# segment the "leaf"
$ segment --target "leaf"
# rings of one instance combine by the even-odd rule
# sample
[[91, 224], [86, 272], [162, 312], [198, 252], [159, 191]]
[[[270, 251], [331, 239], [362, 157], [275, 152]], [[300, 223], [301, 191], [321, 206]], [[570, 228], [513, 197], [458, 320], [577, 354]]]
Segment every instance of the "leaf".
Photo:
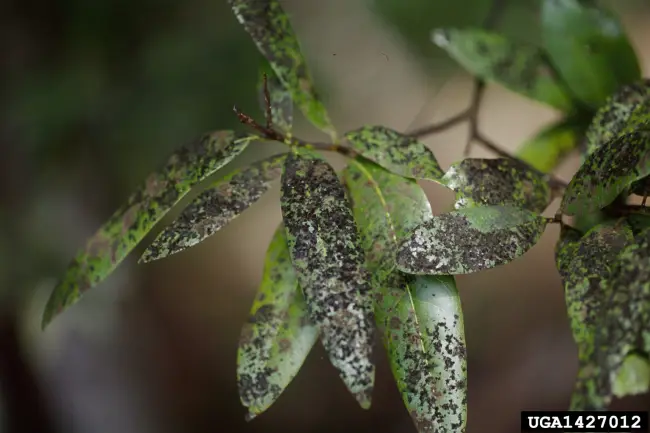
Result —
[[575, 215], [579, 213], [585, 213], [601, 209], [611, 203], [617, 196], [623, 192], [634, 182], [650, 174], [650, 159], [647, 154], [650, 149], [650, 124], [634, 132], [622, 135], [603, 145], [587, 158], [570, 182], [564, 194], [561, 206], [561, 210], [568, 215]]
[[618, 19], [610, 12], [601, 8], [582, 3], [578, 0], [543, 0], [541, 14], [542, 37], [544, 48], [548, 53], [551, 61], [573, 93], [585, 104], [594, 109], [599, 108], [611, 94], [615, 92], [620, 86], [640, 79], [641, 74], [636, 55]]
[[577, 147], [583, 133], [584, 128], [569, 122], [563, 121], [545, 128], [532, 138], [524, 142], [518, 149], [516, 153], [517, 158], [527, 162], [532, 167], [543, 173], [551, 173], [564, 159], [569, 153]]
[[367, 126], [346, 133], [345, 137], [357, 153], [392, 172], [408, 178], [432, 180], [438, 182], [444, 173], [432, 152], [421, 142], [415, 138], [404, 135], [383, 126]]
[[591, 376], [597, 368], [593, 363], [595, 344], [604, 307], [611, 293], [611, 288], [608, 283], [611, 272], [620, 252], [634, 240], [630, 227], [621, 218], [598, 225], [577, 240], [567, 241], [568, 236], [574, 236], [572, 231], [565, 239], [563, 246], [559, 249], [556, 261], [564, 285], [567, 310], [574, 339], [578, 347], [580, 370], [571, 406], [573, 410], [593, 408], [602, 408], [601, 396], [607, 393], [602, 390], [593, 391], [592, 387], [599, 388], [598, 383], [584, 379]]
[[650, 228], [650, 209], [646, 208], [643, 208], [637, 212], [632, 213], [626, 217], [626, 221], [630, 226], [635, 237], [639, 236], [639, 235], [643, 236], [644, 229]]
[[468, 158], [452, 165], [442, 179], [442, 183], [457, 192], [455, 205], [457, 209], [474, 206], [509, 205], [520, 207], [537, 212], [543, 212], [551, 201], [551, 192], [546, 179], [542, 175], [521, 162], [511, 158], [486, 159]]
[[535, 46], [517, 43], [509, 40], [502, 35], [478, 29], [452, 29], [438, 29], [433, 32], [432, 39], [434, 43], [445, 50], [467, 71], [481, 79], [493, 81], [515, 92], [549, 105], [565, 112], [573, 111], [573, 103], [566, 90], [554, 75], [542, 51]]
[[90, 239], [69, 265], [63, 278], [54, 289], [45, 308], [42, 324], [43, 328], [65, 308], [77, 302], [83, 293], [103, 281], [122, 261], [163, 216], [187, 194], [191, 188], [227, 164], [247, 147], [249, 143], [259, 137], [244, 135], [237, 135], [230, 131], [218, 131], [204, 135], [199, 139], [184, 147], [170, 157], [164, 168], [151, 174], [148, 178]]
[[318, 337], [318, 330], [310, 321], [306, 304], [291, 262], [284, 225], [280, 225], [276, 231], [267, 251], [263, 278], [251, 310], [248, 322], [243, 326], [238, 350], [237, 371], [239, 393], [243, 405], [249, 409], [249, 420], [268, 409], [296, 376]]
[[230, 173], [223, 178], [216, 181], [196, 198], [181, 214], [176, 221], [163, 230], [142, 255], [140, 262], [145, 263], [157, 260], [172, 255], [196, 245], [212, 235], [225, 226], [256, 202], [269, 190], [273, 181], [280, 177], [287, 153], [273, 156], [243, 168], [238, 169]]
[[382, 334], [384, 344], [388, 352], [391, 367], [404, 403], [419, 432], [451, 432], [464, 431], [466, 420], [466, 369], [465, 344], [461, 306], [454, 279], [450, 276], [417, 276], [405, 275], [395, 269], [395, 258], [398, 245], [396, 240], [432, 216], [430, 205], [425, 194], [416, 182], [391, 173], [369, 161], [360, 158], [351, 161], [343, 174], [353, 205], [354, 216], [361, 233], [362, 244], [366, 253], [367, 267], [371, 274], [374, 291], [375, 321]]
[[330, 361], [339, 371], [341, 378], [363, 408], [369, 408], [374, 380], [374, 365], [371, 359], [374, 329], [371, 319], [370, 286], [359, 237], [344, 189], [332, 167], [314, 153], [298, 148], [287, 157], [282, 177], [281, 207], [293, 264], [306, 299], [312, 321], [319, 327], [323, 344], [329, 354]]
[[260, 81], [258, 85], [258, 94], [259, 102], [262, 112], [266, 114], [266, 96], [264, 90], [264, 84], [263, 74], [267, 73], [267, 87], [269, 95], [269, 100], [271, 108], [271, 118], [274, 126], [287, 135], [291, 135], [293, 120], [293, 103], [290, 92], [284, 86], [270, 68], [263, 68], [260, 75]]
[[509, 206], [468, 207], [466, 208], [436, 216], [418, 226], [399, 247], [397, 258], [397, 268], [405, 273], [434, 275], [447, 274], [465, 274], [495, 267], [509, 262], [522, 255], [535, 245], [542, 235], [549, 220], [529, 211]]
[[559, 238], [556, 244], [554, 253], [556, 266], [563, 281], [569, 277], [569, 271], [573, 257], [576, 253], [578, 242], [582, 236], [582, 232], [564, 224], [561, 228]]
[[640, 116], [644, 113], [648, 115], [650, 111], [650, 78], [624, 85], [608, 98], [605, 104], [598, 110], [585, 134], [587, 143], [586, 156], [590, 155], [603, 145], [622, 134], [632, 132], [636, 127]]
[[300, 109], [308, 120], [317, 127], [335, 138], [336, 133], [328, 114], [313, 85], [312, 78], [302, 53], [295, 33], [288, 17], [277, 0], [228, 0], [236, 17], [250, 35], [259, 50], [269, 62], [278, 79], [290, 93], [293, 101]]

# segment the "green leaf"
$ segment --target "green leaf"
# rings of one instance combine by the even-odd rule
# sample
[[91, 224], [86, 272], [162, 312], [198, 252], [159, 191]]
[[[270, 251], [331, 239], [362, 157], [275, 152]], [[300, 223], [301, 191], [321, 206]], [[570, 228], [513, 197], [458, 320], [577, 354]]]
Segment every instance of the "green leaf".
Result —
[[371, 359], [374, 330], [372, 322], [372, 306], [369, 298], [371, 288], [358, 233], [344, 188], [332, 167], [317, 155], [302, 149], [297, 149], [287, 157], [282, 177], [281, 207], [293, 264], [306, 299], [312, 320], [319, 328], [323, 344], [329, 354], [330, 361], [339, 371], [341, 378], [363, 408], [369, 408], [374, 380], [374, 365]]
[[237, 135], [230, 131], [219, 131], [204, 135], [199, 139], [184, 147], [170, 157], [164, 168], [150, 175], [147, 179], [92, 237], [87, 242], [85, 248], [81, 250], [70, 264], [63, 278], [54, 289], [45, 308], [42, 325], [44, 327], [65, 308], [77, 302], [83, 293], [103, 281], [122, 261], [163, 216], [187, 194], [191, 188], [227, 164], [247, 147], [249, 143], [259, 137], [244, 135]]
[[263, 278], [251, 310], [248, 322], [243, 326], [238, 350], [237, 369], [239, 392], [242, 404], [249, 409], [249, 420], [265, 411], [273, 404], [297, 374], [318, 338], [317, 328], [310, 321], [306, 304], [291, 262], [284, 225], [280, 225], [276, 231], [267, 251]]
[[569, 271], [573, 257], [576, 253], [577, 245], [583, 234], [578, 230], [567, 225], [563, 225], [560, 231], [560, 235], [556, 244], [554, 253], [555, 257], [556, 266], [563, 281], [569, 277]]
[[542, 235], [549, 220], [530, 211], [509, 206], [467, 207], [466, 208], [436, 216], [418, 226], [400, 246], [397, 256], [397, 268], [406, 273], [435, 275], [446, 274], [466, 274], [503, 265], [522, 255], [535, 245]]
[[445, 50], [463, 67], [472, 74], [482, 79], [493, 81], [515, 92], [549, 105], [566, 112], [573, 111], [573, 104], [566, 90], [554, 75], [541, 50], [535, 46], [517, 43], [509, 40], [502, 35], [478, 29], [439, 29], [434, 31], [432, 38], [434, 43]]
[[426, 196], [416, 182], [391, 173], [369, 161], [360, 158], [352, 161], [343, 173], [353, 205], [354, 216], [361, 233], [362, 244], [366, 253], [367, 267], [371, 274], [374, 293], [375, 320], [383, 338], [383, 342], [387, 350], [391, 367], [404, 403], [419, 432], [452, 432], [463, 431], [466, 423], [466, 371], [465, 344], [461, 305], [453, 276], [419, 276], [405, 275], [395, 269], [395, 258], [398, 245], [396, 241], [422, 222], [432, 217], [431, 208]]
[[551, 173], [564, 159], [569, 153], [577, 147], [583, 133], [584, 128], [569, 122], [563, 121], [545, 128], [532, 138], [524, 142], [518, 149], [516, 153], [517, 158], [527, 162], [534, 168], [543, 173]]
[[563, 280], [567, 310], [574, 339], [578, 347], [578, 351], [580, 370], [571, 406], [573, 410], [592, 408], [602, 408], [603, 402], [601, 396], [607, 394], [598, 383], [587, 379], [597, 370], [593, 363], [596, 340], [601, 324], [599, 319], [603, 316], [603, 308], [612, 292], [608, 282], [611, 272], [620, 252], [633, 241], [632, 231], [623, 219], [602, 223], [592, 229], [579, 239], [567, 242], [568, 235], [564, 240], [564, 244], [558, 251], [556, 262]]
[[646, 125], [632, 133], [621, 135], [602, 146], [589, 156], [576, 173], [569, 184], [564, 194], [561, 206], [561, 210], [568, 215], [575, 215], [579, 213], [587, 213], [601, 209], [611, 203], [635, 181], [643, 178], [650, 174], [650, 159], [647, 154], [650, 149], [650, 125]]
[[536, 212], [543, 212], [551, 201], [551, 191], [544, 176], [517, 160], [510, 158], [486, 159], [468, 158], [460, 162], [453, 164], [442, 179], [442, 183], [456, 192], [456, 209], [474, 206], [509, 205], [520, 207]]
[[650, 209], [646, 208], [639, 209], [639, 211], [632, 213], [626, 217], [626, 221], [630, 226], [635, 237], [643, 234], [644, 230], [650, 227]]
[[266, 102], [266, 96], [264, 90], [264, 75], [266, 72], [267, 78], [267, 88], [269, 95], [269, 100], [271, 108], [271, 117], [274, 127], [280, 130], [290, 137], [293, 123], [293, 103], [290, 92], [284, 86], [277, 77], [271, 68], [262, 68], [258, 86], [258, 94], [259, 102], [262, 112], [266, 114], [267, 103]]
[[390, 171], [405, 177], [416, 179], [424, 179], [439, 182], [444, 173], [432, 152], [421, 142], [415, 138], [407, 136], [382, 126], [367, 126], [346, 133], [345, 137], [356, 152]]
[[595, 6], [582, 3], [578, 0], [543, 0], [541, 14], [542, 36], [543, 44], [550, 57], [551, 61], [573, 93], [585, 104], [593, 109], [599, 108], [611, 94], [615, 92], [620, 86], [640, 79], [641, 74], [636, 55], [619, 21], [611, 12]]
[[336, 133], [328, 114], [313, 85], [311, 75], [307, 66], [295, 33], [288, 17], [277, 0], [228, 0], [236, 17], [250, 35], [259, 50], [269, 62], [276, 74], [278, 79], [291, 94], [291, 98], [311, 123], [327, 133], [334, 139]]
[[163, 230], [142, 255], [140, 262], [145, 263], [157, 260], [177, 253], [198, 244], [224, 227], [261, 198], [270, 188], [273, 181], [280, 177], [287, 153], [273, 156], [243, 168], [238, 169], [230, 173], [223, 178], [216, 181], [196, 198], [181, 214], [176, 221]]
[[650, 110], [650, 78], [624, 85], [608, 98], [605, 104], [598, 110], [585, 134], [587, 144], [586, 155], [590, 155], [603, 145], [622, 134], [632, 132], [642, 120], [644, 113], [647, 121]]

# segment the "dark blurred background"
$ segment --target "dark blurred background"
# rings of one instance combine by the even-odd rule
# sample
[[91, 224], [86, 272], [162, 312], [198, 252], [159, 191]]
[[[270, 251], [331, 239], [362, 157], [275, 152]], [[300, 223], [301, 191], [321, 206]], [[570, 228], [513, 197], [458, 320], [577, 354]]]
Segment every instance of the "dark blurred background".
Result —
[[[24, 414], [22, 431], [98, 433], [301, 432], [414, 432], [384, 358], [380, 357], [372, 410], [360, 410], [318, 346], [298, 376], [270, 411], [246, 424], [235, 385], [237, 340], [260, 279], [265, 249], [280, 218], [277, 188], [217, 235], [188, 251], [150, 265], [136, 266], [139, 249], [109, 278], [43, 332], [39, 329], [41, 310], [53, 286], [74, 253], [140, 181], [176, 147], [207, 130], [240, 128], [232, 112], [233, 104], [258, 117], [255, 91], [261, 58], [223, 0], [1, 0], [0, 7], [0, 377], [5, 395], [0, 396], [0, 420], [11, 420], [11, 414]], [[480, 26], [492, 2], [487, 0], [282, 0], [292, 18], [310, 65], [337, 126], [343, 130], [367, 123], [384, 124], [400, 131], [445, 118], [463, 109], [469, 101], [472, 80], [429, 42], [429, 31], [436, 26]], [[458, 278], [465, 315], [469, 362], [469, 433], [519, 432], [519, 410], [566, 409], [578, 366], [551, 251], [558, 232], [550, 228], [539, 245], [510, 266]], [[560, 116], [557, 112], [490, 85], [481, 120], [485, 133], [512, 150], [537, 130]], [[608, 1], [622, 17], [647, 75], [650, 64], [650, 4], [642, 0]], [[501, 14], [499, 30], [519, 40], [537, 42], [537, 1], [509, 0]], [[445, 166], [460, 158], [467, 130], [460, 127], [426, 140]], [[435, 212], [444, 212], [452, 203], [450, 194], [434, 185], [424, 184]], [[249, 148], [234, 164], [241, 164], [278, 151], [277, 144], [263, 144]], [[645, 397], [615, 404], [646, 410]], [[572, 157], [559, 171], [569, 179], [578, 159]], [[306, 139], [320, 135], [299, 122], [298, 133]], [[47, 417], [53, 425], [30, 428]], [[473, 155], [488, 155], [477, 148]]]

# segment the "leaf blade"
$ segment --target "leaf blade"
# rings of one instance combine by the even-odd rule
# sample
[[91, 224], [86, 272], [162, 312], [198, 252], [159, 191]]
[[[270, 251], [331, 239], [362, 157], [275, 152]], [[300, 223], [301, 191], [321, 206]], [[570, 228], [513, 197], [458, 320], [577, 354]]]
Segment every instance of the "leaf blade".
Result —
[[77, 302], [83, 293], [103, 281], [123, 260], [164, 215], [195, 185], [228, 163], [245, 149], [251, 141], [258, 138], [252, 136], [235, 134], [230, 131], [217, 131], [203, 136], [172, 155], [163, 169], [151, 174], [147, 179], [92, 237], [88, 240], [85, 248], [80, 250], [69, 265], [64, 276], [54, 289], [46, 305], [42, 322], [43, 328], [64, 309]]
[[357, 231], [344, 189], [332, 167], [312, 152], [296, 148], [287, 158], [282, 176], [281, 208], [293, 264], [308, 305], [311, 319], [319, 328], [323, 344], [328, 352], [330, 361], [339, 372], [341, 378], [363, 408], [369, 408], [374, 379], [374, 365], [371, 358], [374, 329], [371, 322], [371, 306], [367, 299], [370, 289], [369, 280]]
[[366, 126], [346, 133], [345, 138], [357, 153], [392, 172], [408, 178], [430, 180], [439, 182], [444, 173], [432, 152], [423, 143], [412, 137], [407, 136], [384, 126]]
[[214, 234], [233, 220], [260, 199], [272, 187], [272, 182], [280, 177], [283, 166], [287, 153], [273, 156], [236, 170], [215, 182], [190, 203], [177, 219], [158, 235], [140, 258], [140, 263], [146, 263], [164, 258], [185, 250], [201, 242]]
[[388, 353], [392, 370], [404, 403], [419, 432], [455, 432], [463, 429], [466, 422], [466, 374], [465, 349], [461, 307], [453, 277], [447, 276], [434, 277], [408, 276], [395, 270], [394, 261], [397, 248], [397, 239], [421, 222], [431, 217], [431, 208], [426, 196], [416, 182], [391, 173], [369, 161], [359, 158], [350, 162], [343, 175], [353, 204], [354, 215], [361, 232], [362, 243], [366, 252], [366, 264], [371, 273], [374, 293], [375, 320]]
[[470, 207], [436, 216], [417, 227], [401, 244], [397, 257], [397, 268], [403, 272], [420, 275], [465, 274], [491, 268], [508, 263], [522, 255], [535, 245], [543, 233], [549, 220], [529, 211], [508, 206], [491, 206], [487, 207]]
[[249, 409], [248, 420], [262, 413], [272, 405], [295, 377], [318, 338], [317, 328], [310, 321], [305, 301], [292, 265], [284, 226], [281, 224], [276, 231], [267, 249], [263, 278], [252, 306], [248, 321], [242, 328], [237, 360], [237, 375], [239, 394], [243, 405]]
[[435, 30], [432, 37], [433, 42], [445, 51], [470, 73], [482, 79], [492, 81], [520, 94], [551, 106], [565, 112], [569, 112], [574, 109], [572, 101], [565, 88], [554, 75], [543, 53], [539, 48], [529, 45], [514, 42], [499, 34], [479, 29], [460, 29], [451, 28]]
[[304, 58], [298, 40], [287, 15], [277, 0], [228, 0], [235, 16], [252, 38], [258, 49], [266, 58], [280, 81], [290, 93], [294, 102], [312, 124], [335, 138], [336, 133], [328, 114], [319, 96], [313, 85], [311, 75]]

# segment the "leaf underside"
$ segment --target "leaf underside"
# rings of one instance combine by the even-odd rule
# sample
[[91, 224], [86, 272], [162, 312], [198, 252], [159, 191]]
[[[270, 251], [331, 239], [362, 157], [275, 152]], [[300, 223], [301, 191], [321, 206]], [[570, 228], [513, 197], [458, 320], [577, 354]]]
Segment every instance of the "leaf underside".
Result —
[[293, 264], [306, 299], [312, 321], [319, 327], [323, 344], [328, 352], [331, 363], [337, 368], [342, 379], [362, 407], [369, 408], [374, 380], [374, 366], [371, 357], [374, 329], [371, 318], [372, 306], [368, 298], [371, 289], [358, 234], [344, 189], [332, 167], [319, 157], [304, 149], [297, 149], [288, 156], [282, 176], [281, 208]]
[[445, 50], [462, 66], [470, 73], [480, 78], [498, 83], [513, 91], [566, 112], [573, 111], [573, 104], [567, 92], [554, 75], [542, 51], [537, 47], [514, 42], [501, 35], [479, 29], [456, 29], [452, 28], [435, 30], [432, 38], [434, 43]]
[[280, 225], [276, 231], [267, 251], [263, 278], [252, 307], [248, 321], [242, 328], [238, 351], [237, 366], [237, 373], [239, 392], [242, 404], [249, 409], [248, 420], [263, 412], [273, 404], [297, 374], [318, 338], [318, 331], [309, 318], [307, 307], [290, 259], [290, 255], [284, 226]]
[[45, 308], [42, 324], [43, 328], [64, 309], [77, 302], [83, 293], [100, 283], [115, 269], [142, 239], [190, 190], [194, 186], [227, 164], [247, 147], [249, 143], [258, 138], [247, 135], [237, 135], [230, 131], [217, 131], [205, 135], [174, 153], [162, 169], [151, 174], [145, 181], [93, 236], [87, 242], [85, 248], [81, 250], [69, 265], [63, 278], [54, 289]]
[[419, 432], [453, 432], [464, 431], [466, 420], [466, 372], [465, 345], [461, 307], [454, 279], [450, 276], [415, 276], [403, 274], [395, 269], [395, 259], [398, 245], [397, 240], [419, 224], [432, 216], [430, 205], [425, 194], [415, 181], [393, 174], [371, 162], [360, 158], [351, 161], [343, 173], [353, 206], [354, 215], [361, 232], [362, 244], [366, 253], [366, 262], [372, 278], [375, 320], [387, 350], [391, 367], [404, 403]]
[[302, 53], [298, 40], [287, 15], [277, 0], [228, 0], [238, 20], [249, 34], [259, 50], [269, 62], [279, 80], [290, 93], [293, 101], [300, 109], [310, 122], [334, 138], [336, 134], [328, 114], [318, 94], [313, 85], [312, 78]]
[[449, 274], [453, 275], [471, 273], [505, 264], [521, 256], [538, 242], [549, 220], [529, 211], [509, 206], [468, 207], [466, 208], [436, 216], [418, 226], [401, 244], [397, 256], [397, 267], [404, 272], [414, 274], [427, 274], [432, 275]]
[[345, 138], [356, 152], [386, 169], [392, 172], [408, 178], [430, 180], [439, 182], [444, 173], [432, 152], [423, 143], [412, 137], [407, 136], [383, 126], [367, 126], [346, 133]]
[[484, 159], [468, 158], [460, 162], [452, 165], [441, 181], [451, 189], [457, 192], [455, 205], [457, 209], [474, 206], [509, 205], [523, 208], [536, 212], [543, 212], [549, 204], [551, 199], [551, 192], [545, 177], [518, 160], [510, 158]]
[[562, 211], [568, 215], [591, 212], [601, 209], [609, 204], [635, 181], [643, 178], [650, 174], [650, 159], [647, 152], [650, 148], [650, 124], [633, 132], [622, 135], [601, 146], [587, 158], [570, 182], [564, 194], [561, 206]]
[[238, 169], [215, 182], [198, 196], [181, 214], [176, 221], [169, 226], [161, 233], [157, 237], [143, 254], [140, 261], [146, 263], [172, 255], [196, 245], [212, 235], [225, 226], [256, 202], [271, 188], [272, 182], [280, 177], [287, 153], [273, 156], [243, 168]]

